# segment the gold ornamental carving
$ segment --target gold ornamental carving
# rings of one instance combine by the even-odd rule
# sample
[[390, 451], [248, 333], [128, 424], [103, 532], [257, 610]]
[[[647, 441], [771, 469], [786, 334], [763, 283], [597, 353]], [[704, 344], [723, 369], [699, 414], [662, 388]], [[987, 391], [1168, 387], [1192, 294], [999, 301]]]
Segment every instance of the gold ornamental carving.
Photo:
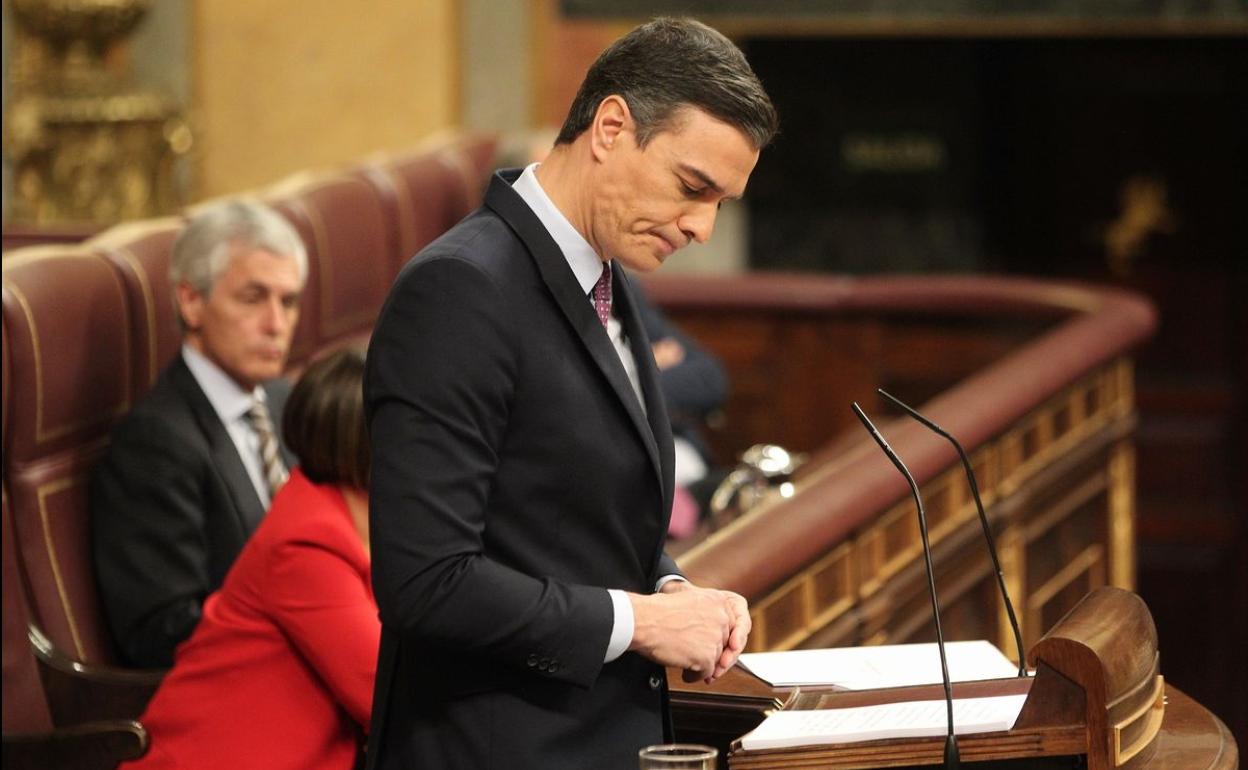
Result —
[[11, 74], [13, 98], [5, 118], [5, 149], [13, 168], [11, 220], [31, 225], [74, 224], [106, 225], [123, 220], [176, 211], [182, 202], [178, 160], [191, 149], [191, 132], [175, 104], [160, 93], [132, 86], [123, 42], [148, 11], [149, 0], [10, 0], [14, 23]]
[[1177, 219], [1169, 204], [1167, 186], [1163, 180], [1150, 176], [1138, 174], [1130, 177], [1122, 184], [1120, 191], [1120, 213], [1105, 229], [1103, 237], [1108, 267], [1116, 276], [1123, 277], [1130, 275], [1134, 265], [1145, 252], [1148, 240], [1155, 234], [1172, 235], [1177, 229]]

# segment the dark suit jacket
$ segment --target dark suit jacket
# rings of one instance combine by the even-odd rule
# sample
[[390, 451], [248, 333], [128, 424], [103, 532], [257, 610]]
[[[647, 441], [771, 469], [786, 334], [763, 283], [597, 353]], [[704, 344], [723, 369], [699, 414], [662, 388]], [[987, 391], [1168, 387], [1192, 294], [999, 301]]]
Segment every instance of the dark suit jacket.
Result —
[[[221, 585], [224, 576], [265, 511], [229, 434], [179, 353], [154, 386], [114, 430], [109, 449], [93, 475], [89, 498], [95, 568], [105, 614], [125, 662], [138, 667], [166, 667], [172, 664], [174, 647], [189, 636], [199, 619], [204, 598]], [[283, 380], [266, 385], [270, 410], [277, 425], [289, 387]]]
[[419, 254], [398, 277], [373, 333], [365, 385], [374, 448], [370, 505], [374, 590], [384, 624], [368, 759], [378, 768], [635, 768], [639, 747], [664, 740], [664, 669], [631, 652], [603, 665], [614, 614], [605, 587], [649, 594], [659, 576], [677, 569], [662, 550], [672, 495], [672, 441], [650, 349], [622, 271], [614, 271], [614, 301], [638, 364], [647, 413], [643, 411], [607, 335], [561, 252], [531, 210], [509, 186], [517, 172], [495, 175], [481, 208]]

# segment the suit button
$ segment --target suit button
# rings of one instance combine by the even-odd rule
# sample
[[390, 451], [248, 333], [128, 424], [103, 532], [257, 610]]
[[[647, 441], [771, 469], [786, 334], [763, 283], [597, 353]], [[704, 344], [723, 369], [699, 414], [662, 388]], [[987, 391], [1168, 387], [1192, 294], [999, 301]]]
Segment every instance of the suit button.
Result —
[[550, 665], [550, 661], [549, 658], [544, 657], [539, 660], [537, 668], [542, 671], [547, 671]]
[[649, 685], [652, 690], [659, 690], [662, 684], [662, 679], [657, 675], [652, 675], [649, 679]]
[[531, 654], [528, 658], [526, 662], [529, 667], [536, 667], [538, 663], [538, 658], [536, 654]]
[[554, 673], [558, 670], [559, 666], [557, 661], [552, 660], [549, 665], [548, 669], [547, 669], [549, 673]]

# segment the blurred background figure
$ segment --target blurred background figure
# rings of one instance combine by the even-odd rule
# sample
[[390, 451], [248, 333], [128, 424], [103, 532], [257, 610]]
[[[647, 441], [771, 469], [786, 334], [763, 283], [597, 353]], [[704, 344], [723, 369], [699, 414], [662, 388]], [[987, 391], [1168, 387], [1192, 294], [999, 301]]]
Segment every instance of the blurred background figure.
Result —
[[650, 340], [659, 374], [660, 383], [671, 422], [675, 457], [674, 474], [676, 487], [668, 533], [676, 539], [693, 535], [701, 518], [709, 513], [709, 500], [716, 486], [727, 473], [712, 465], [709, 448], [701, 432], [709, 417], [723, 405], [728, 393], [728, 378], [722, 365], [716, 357], [667, 321], [661, 312], [651, 305], [641, 288], [637, 284], [636, 303], [643, 325]]
[[174, 665], [142, 717], [152, 736], [149, 754], [129, 768], [239, 768], [344, 770], [354, 765], [370, 714], [380, 629], [376, 605], [371, 591], [367, 528], [367, 490], [370, 456], [362, 408], [363, 352], [347, 348], [311, 364], [290, 394], [283, 422], [284, 437], [299, 460], [259, 528], [243, 550], [220, 590], [206, 600], [203, 619], [191, 637], [177, 649]]

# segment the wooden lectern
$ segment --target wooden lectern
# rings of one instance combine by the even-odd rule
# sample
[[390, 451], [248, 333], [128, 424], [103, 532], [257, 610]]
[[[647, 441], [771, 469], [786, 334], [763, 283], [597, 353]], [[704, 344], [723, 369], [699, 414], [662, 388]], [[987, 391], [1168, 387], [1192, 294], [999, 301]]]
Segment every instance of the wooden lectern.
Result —
[[[1167, 689], [1160, 674], [1156, 632], [1150, 613], [1137, 594], [1109, 586], [1089, 593], [1030, 650], [1027, 660], [1036, 671], [1033, 677], [954, 684], [954, 698], [1027, 693], [1026, 702], [1013, 730], [958, 737], [962, 762], [976, 768], [1085, 768], [1092, 770], [1175, 768], [1237, 768], [1235, 742], [1219, 719], [1171, 687]], [[945, 737], [908, 738], [751, 751], [744, 751], [735, 739], [758, 724], [770, 709], [842, 708], [912, 700], [944, 699], [941, 685], [854, 691], [819, 688], [773, 688], [739, 669], [709, 688], [673, 682], [673, 709], [678, 737], [719, 743], [731, 770], [768, 770], [786, 768], [895, 768], [940, 767]]]

